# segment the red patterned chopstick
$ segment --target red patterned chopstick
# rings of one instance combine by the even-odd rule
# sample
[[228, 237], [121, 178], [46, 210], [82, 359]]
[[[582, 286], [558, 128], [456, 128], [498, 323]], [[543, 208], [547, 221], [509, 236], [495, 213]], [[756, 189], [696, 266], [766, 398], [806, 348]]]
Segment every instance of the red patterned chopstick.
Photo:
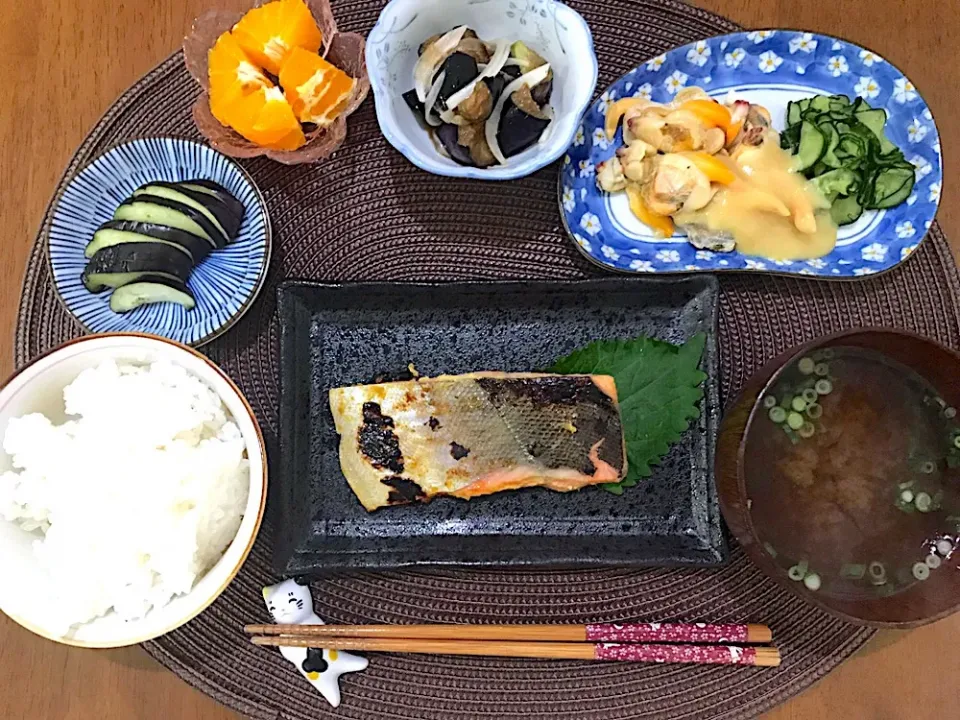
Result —
[[251, 625], [246, 627], [247, 633], [259, 635], [281, 635], [329, 638], [333, 637], [459, 640], [550, 641], [632, 643], [690, 643], [713, 644], [763, 643], [771, 641], [772, 635], [768, 626], [754, 624], [654, 623], [562, 625], [357, 625], [353, 626], [331, 625]]
[[754, 624], [661, 623], [636, 623], [632, 624], [589, 624], [585, 626], [585, 640], [594, 642], [647, 643], [665, 642], [672, 643], [763, 643], [771, 641], [772, 635], [767, 626]]

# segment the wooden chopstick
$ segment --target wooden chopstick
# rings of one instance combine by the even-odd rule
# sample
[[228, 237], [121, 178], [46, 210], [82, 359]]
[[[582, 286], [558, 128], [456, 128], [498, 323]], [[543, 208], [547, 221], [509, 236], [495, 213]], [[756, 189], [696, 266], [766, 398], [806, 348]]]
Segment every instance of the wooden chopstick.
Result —
[[244, 628], [248, 634], [319, 638], [402, 638], [406, 639], [564, 642], [679, 643], [768, 643], [773, 637], [768, 626], [756, 624], [654, 623], [626, 624], [548, 625], [445, 625], [439, 624], [417, 625], [249, 625]]
[[[399, 638], [358, 638], [324, 637], [323, 648], [339, 650], [402, 653], [486, 656], [524, 658], [673, 663], [750, 665], [775, 667], [780, 665], [780, 652], [774, 647], [744, 647], [728, 645], [690, 645], [554, 642], [519, 642], [464, 640], [434, 640]], [[316, 637], [274, 635], [252, 637], [252, 642], [257, 645], [287, 647], [317, 647]]]

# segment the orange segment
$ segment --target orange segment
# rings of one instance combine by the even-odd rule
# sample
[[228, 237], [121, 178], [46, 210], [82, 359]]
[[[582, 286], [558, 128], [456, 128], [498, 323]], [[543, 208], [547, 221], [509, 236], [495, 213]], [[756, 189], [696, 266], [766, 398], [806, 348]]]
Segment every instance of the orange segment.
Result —
[[314, 53], [318, 52], [322, 42], [322, 34], [304, 0], [274, 0], [251, 10], [234, 26], [232, 33], [243, 49], [255, 62], [274, 75], [278, 75], [289, 53], [295, 48], [302, 48]]
[[306, 142], [298, 120], [278, 87], [261, 88], [251, 93], [241, 93], [233, 86], [226, 88], [211, 88], [210, 108], [213, 114], [220, 122], [231, 127], [244, 137], [255, 144], [276, 149], [291, 150], [298, 148]]
[[300, 121], [314, 123], [320, 126], [327, 125], [333, 121], [347, 103], [356, 84], [356, 80], [331, 64], [317, 54], [300, 48], [293, 48], [281, 69], [279, 78], [287, 99]]
[[214, 46], [208, 53], [208, 76], [211, 88], [222, 90], [234, 86], [238, 92], [245, 94], [253, 92], [261, 88], [271, 87], [272, 83], [253, 63], [236, 40], [228, 33], [224, 33], [218, 39]]

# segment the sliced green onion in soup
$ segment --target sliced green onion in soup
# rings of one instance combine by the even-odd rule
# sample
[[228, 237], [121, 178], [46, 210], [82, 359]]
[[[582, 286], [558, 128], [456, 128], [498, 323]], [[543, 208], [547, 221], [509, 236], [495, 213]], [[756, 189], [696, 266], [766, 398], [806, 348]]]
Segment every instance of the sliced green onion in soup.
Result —
[[805, 576], [805, 572], [801, 569], [799, 565], [793, 565], [788, 571], [788, 577], [792, 580], [799, 582], [803, 580]]
[[820, 589], [821, 585], [821, 577], [816, 573], [808, 573], [803, 579], [804, 586], [811, 591], [816, 591]]

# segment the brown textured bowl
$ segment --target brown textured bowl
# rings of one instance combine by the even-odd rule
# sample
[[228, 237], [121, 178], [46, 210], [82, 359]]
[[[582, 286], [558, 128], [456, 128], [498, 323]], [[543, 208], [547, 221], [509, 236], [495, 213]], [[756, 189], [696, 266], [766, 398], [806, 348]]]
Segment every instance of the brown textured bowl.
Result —
[[[791, 580], [781, 565], [770, 556], [762, 544], [763, 528], [755, 525], [748, 495], [745, 457], [753, 422], [766, 417], [766, 411], [760, 403], [765, 391], [776, 384], [784, 370], [800, 357], [821, 348], [843, 345], [877, 351], [914, 370], [931, 383], [950, 406], [960, 406], [960, 354], [921, 336], [902, 331], [880, 328], [872, 328], [844, 332], [819, 338], [784, 353], [763, 366], [746, 384], [722, 421], [718, 445], [716, 467], [716, 482], [722, 513], [731, 531], [754, 564], [783, 587], [838, 618], [854, 623], [876, 627], [907, 629], [935, 621], [960, 609], [960, 570], [956, 553], [925, 581], [895, 594], [884, 597], [841, 597], [810, 591], [801, 583]], [[783, 513], [803, 513], [812, 511], [800, 502], [783, 508]]]
[[305, 0], [323, 35], [322, 55], [331, 63], [357, 80], [353, 95], [338, 118], [327, 128], [315, 128], [306, 132], [306, 144], [294, 151], [271, 150], [252, 143], [230, 128], [223, 125], [212, 115], [209, 104], [208, 53], [222, 33], [230, 30], [242, 17], [242, 13], [216, 9], [208, 11], [195, 20], [190, 33], [183, 41], [184, 62], [190, 74], [203, 89], [193, 105], [192, 115], [197, 128], [213, 147], [224, 154], [236, 158], [249, 158], [264, 155], [278, 162], [290, 165], [315, 162], [326, 158], [338, 149], [346, 139], [348, 118], [359, 106], [369, 93], [370, 86], [365, 63], [365, 39], [360, 34], [339, 32], [328, 0]]

